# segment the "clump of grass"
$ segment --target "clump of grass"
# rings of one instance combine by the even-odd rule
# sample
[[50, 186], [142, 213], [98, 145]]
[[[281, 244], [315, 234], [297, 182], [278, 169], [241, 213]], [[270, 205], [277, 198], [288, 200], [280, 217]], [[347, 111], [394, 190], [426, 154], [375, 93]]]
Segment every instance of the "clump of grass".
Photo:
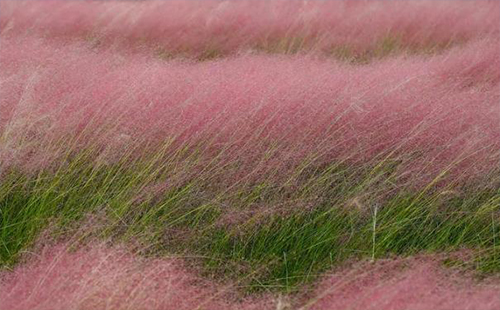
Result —
[[474, 280], [457, 270], [444, 270], [439, 266], [439, 262], [442, 258], [438, 256], [421, 256], [404, 259], [383, 260], [376, 263], [360, 262], [326, 277], [309, 296], [305, 305], [296, 309], [407, 309], [423, 307], [437, 309], [495, 309], [499, 305], [498, 292], [498, 285], [491, 283], [483, 283], [480, 287]]
[[88, 245], [76, 251], [71, 249], [71, 244], [63, 244], [50, 247], [46, 246], [38, 257], [33, 257], [25, 264], [3, 279], [0, 285], [0, 309], [101, 309], [105, 308], [120, 309], [176, 309], [271, 309], [275, 302], [271, 299], [237, 301], [231, 288], [221, 286], [215, 287], [208, 281], [201, 279], [188, 270], [180, 260], [175, 258], [144, 260], [119, 247], [110, 247], [100, 243]]

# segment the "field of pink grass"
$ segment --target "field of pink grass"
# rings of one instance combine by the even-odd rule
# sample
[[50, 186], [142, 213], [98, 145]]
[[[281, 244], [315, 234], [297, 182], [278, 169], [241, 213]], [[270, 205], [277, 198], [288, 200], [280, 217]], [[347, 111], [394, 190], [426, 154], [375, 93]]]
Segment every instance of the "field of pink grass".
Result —
[[[216, 205], [218, 219], [206, 227], [239, 230], [235, 223], [250, 222], [258, 230], [260, 222], [245, 215], [264, 208], [263, 217], [314, 214], [312, 205], [335, 199], [322, 192], [344, 183], [351, 187], [335, 202], [360, 212], [351, 222], [367, 220], [374, 230], [365, 243], [373, 242], [372, 262], [363, 255], [318, 275], [316, 282], [302, 284], [293, 294], [279, 293], [265, 285], [267, 292], [251, 295], [244, 283], [222, 274], [208, 277], [201, 266], [182, 256], [131, 251], [127, 243], [136, 237], [105, 243], [101, 235], [82, 247], [64, 241], [54, 245], [33, 229], [10, 266], [0, 269], [0, 310], [127, 309], [217, 309], [335, 310], [500, 309], [500, 280], [494, 275], [480, 281], [475, 270], [443, 267], [449, 247], [423, 254], [412, 248], [405, 255], [376, 259], [378, 203], [412, 194], [409, 216], [422, 197], [436, 190], [425, 203], [457, 199], [474, 192], [480, 198], [467, 200], [485, 230], [493, 229], [493, 240], [476, 242], [498, 251], [495, 229], [500, 182], [500, 4], [495, 1], [347, 1], [1, 1], [0, 11], [0, 202], [27, 207], [4, 216], [0, 208], [0, 224], [20, 225], [8, 216], [46, 216], [35, 206], [51, 206], [52, 201], [78, 202], [84, 210], [92, 199], [85, 195], [99, 193], [99, 208], [125, 226], [136, 219], [112, 203], [143, 207], [161, 201], [158, 211], [138, 210], [129, 213], [150, 225], [139, 234], [166, 234], [163, 219], [187, 209], [186, 218], [199, 209], [188, 204], [201, 201], [201, 208]], [[163, 207], [177, 198], [188, 206], [164, 213]], [[100, 177], [109, 183], [110, 193], [91, 187]], [[71, 174], [82, 176], [81, 184], [59, 185]], [[57, 205], [43, 220], [49, 222], [65, 207]], [[2, 229], [0, 236], [8, 253], [9, 230]], [[349, 171], [341, 182], [329, 176], [336, 171]], [[117, 171], [133, 175], [120, 185]], [[440, 216], [436, 227], [452, 225]], [[466, 239], [476, 222], [457, 239]], [[456, 237], [451, 233], [438, 235], [443, 239]], [[50, 178], [49, 188], [39, 188]], [[230, 230], [228, 239], [239, 235]], [[81, 220], [79, 213], [68, 218]], [[88, 235], [101, 228], [91, 227]], [[387, 239], [401, 232], [397, 229]]]
[[361, 262], [326, 275], [313, 291], [292, 299], [277, 295], [267, 295], [250, 298], [237, 298], [235, 291], [236, 284], [214, 284], [193, 275], [179, 259], [146, 259], [135, 256], [125, 249], [111, 248], [104, 244], [89, 245], [77, 251], [73, 250], [66, 243], [46, 248], [36, 255], [30, 254], [26, 263], [0, 278], [0, 310], [134, 309], [154, 310], [231, 309], [280, 310], [291, 309], [340, 310], [375, 309], [406, 310], [433, 309], [446, 310], [457, 309], [480, 310], [492, 310], [500, 308], [500, 282], [491, 280], [487, 282], [477, 282], [472, 276], [458, 271], [446, 270], [439, 264], [440, 257], [421, 257], [380, 261], [374, 264], [370, 262]]
[[500, 8], [497, 1], [399, 1], [350, 1], [152, 1], [130, 2], [104, 1], [100, 2], [60, 1], [3, 1], [0, 16], [0, 30], [5, 34], [30, 32], [53, 38], [85, 38], [96, 45], [146, 45], [156, 48], [164, 55], [181, 54], [208, 57], [260, 50], [282, 53], [306, 53], [323, 54], [348, 53], [361, 54], [368, 51], [387, 47], [414, 48], [431, 50], [486, 36], [499, 36], [498, 19]]
[[[214, 156], [228, 166], [239, 161], [245, 163], [233, 172], [225, 169], [223, 182], [233, 183], [238, 177], [252, 171], [259, 176], [269, 171], [281, 171], [283, 176], [306, 159], [313, 159], [318, 163], [336, 160], [347, 162], [375, 162], [388, 157], [401, 163], [401, 176], [410, 171], [427, 183], [446, 168], [462, 178], [486, 175], [500, 159], [500, 114], [498, 85], [500, 81], [500, 47], [498, 39], [484, 39], [430, 58], [424, 56], [398, 57], [360, 67], [354, 67], [333, 61], [323, 61], [310, 57], [240, 56], [203, 63], [180, 61], [164, 62], [149, 55], [126, 54], [112, 49], [95, 53], [82, 44], [56, 44], [30, 37], [4, 38], [1, 48], [2, 77], [0, 129], [4, 132], [0, 157], [6, 167], [13, 165], [36, 170], [50, 165], [63, 155], [58, 145], [64, 140], [77, 149], [91, 145], [99, 148], [103, 160], [116, 160], [122, 149], [156, 148], [168, 142], [172, 149], [197, 147], [203, 160], [211, 161]], [[272, 151], [273, 156], [262, 163], [261, 154]]]

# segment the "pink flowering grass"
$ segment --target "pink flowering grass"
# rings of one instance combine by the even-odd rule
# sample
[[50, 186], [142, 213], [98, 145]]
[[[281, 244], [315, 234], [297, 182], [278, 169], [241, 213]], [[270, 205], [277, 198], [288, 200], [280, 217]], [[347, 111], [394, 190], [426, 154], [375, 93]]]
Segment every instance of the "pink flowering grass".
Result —
[[179, 259], [142, 259], [122, 249], [105, 247], [105, 245], [96, 244], [72, 251], [65, 243], [54, 247], [47, 247], [40, 253], [32, 253], [33, 257], [25, 264], [15, 268], [13, 272], [4, 272], [0, 280], [0, 310], [27, 310], [114, 309], [175, 310], [212, 309], [216, 310], [231, 309], [270, 309], [273, 300], [236, 301], [233, 288], [217, 285], [197, 277], [185, 267]]
[[[318, 285], [318, 291], [309, 296], [300, 293], [324, 272], [350, 260], [383, 260], [393, 256], [412, 256], [425, 252], [445, 254], [465, 248], [473, 252], [474, 267], [483, 273], [499, 272], [500, 136], [500, 75], [499, 6], [497, 2], [412, 1], [408, 2], [359, 1], [332, 2], [186, 2], [120, 2], [2, 1], [0, 17], [0, 265], [15, 269], [1, 278], [0, 301], [18, 309], [175, 308], [227, 309], [253, 307], [260, 310], [265, 304], [230, 301], [238, 292], [276, 291], [297, 293], [296, 297], [276, 298], [276, 308], [284, 310], [288, 300], [296, 307], [364, 308], [372, 304], [389, 309], [499, 305], [490, 289], [450, 285], [433, 260], [409, 262], [414, 271], [391, 272], [402, 262], [388, 263], [361, 281], [362, 291], [348, 278], [347, 291], [329, 291], [340, 283], [334, 277]], [[59, 238], [73, 235], [84, 226], [86, 234], [118, 244], [134, 244], [146, 250], [136, 255], [119, 248], [98, 245], [68, 252], [65, 246], [45, 250], [39, 258], [18, 266], [46, 227]], [[207, 275], [239, 286], [226, 296], [224, 287], [209, 288], [171, 256], [188, 256]], [[100, 220], [85, 227], [83, 220], [90, 216]], [[445, 278], [442, 287], [430, 284]], [[461, 295], [472, 296], [468, 305]], [[144, 259], [143, 253], [158, 259]]]
[[283, 53], [301, 53], [308, 52], [333, 55], [346, 58], [357, 56], [379, 56], [399, 50], [434, 50], [458, 43], [487, 36], [499, 36], [500, 7], [496, 1], [457, 2], [453, 1], [306, 1], [142, 1], [138, 2], [100, 1], [71, 2], [61, 1], [3, 1], [0, 16], [0, 31], [4, 34], [32, 32], [48, 37], [67, 38], [86, 38], [93, 45], [111, 44], [130, 45], [146, 45], [156, 48], [161, 56], [189, 55], [201, 58], [210, 58], [252, 50]]
[[457, 270], [443, 268], [435, 257], [420, 257], [415, 258], [380, 261], [374, 264], [364, 262], [356, 264], [348, 269], [326, 276], [324, 281], [320, 282], [316, 290], [301, 309], [319, 309], [323, 310], [358, 309], [402, 310], [433, 309], [445, 310], [460, 309], [478, 310], [497, 309], [500, 305], [500, 287], [497, 281], [477, 281]]
[[194, 157], [215, 178], [218, 169], [223, 167], [224, 180], [232, 183], [247, 174], [286, 176], [302, 163], [320, 165], [333, 162], [370, 163], [389, 160], [399, 163], [400, 174], [413, 173], [413, 183], [418, 177], [428, 182], [445, 170], [453, 170], [466, 177], [484, 174], [499, 163], [500, 124], [499, 113], [499, 44], [497, 40], [478, 41], [463, 48], [454, 49], [442, 56], [398, 58], [358, 68], [307, 57], [245, 56], [204, 63], [178, 62], [162, 62], [143, 55], [118, 53], [112, 50], [95, 53], [80, 45], [55, 45], [33, 38], [5, 38], [1, 48], [2, 84], [0, 127], [3, 141], [0, 156], [5, 166], [43, 167], [60, 158], [66, 150], [59, 147], [63, 140], [76, 148], [95, 147], [103, 157], [115, 161], [136, 149], [165, 149], [167, 157], [181, 150], [193, 155], [181, 157], [180, 162]]
[[201, 278], [193, 272], [178, 258], [146, 259], [118, 247], [111, 248], [103, 244], [92, 244], [79, 249], [71, 249], [66, 243], [46, 248], [39, 253], [30, 253], [30, 259], [8, 272], [2, 272], [0, 279], [0, 310], [83, 309], [163, 309], [218, 309], [260, 309], [313, 309], [332, 310], [359, 309], [404, 310], [431, 309], [450, 310], [497, 309], [500, 305], [500, 287], [497, 279], [477, 281], [472, 276], [453, 269], [444, 269], [438, 257], [421, 257], [384, 260], [376, 263], [360, 262], [327, 275], [315, 285], [316, 289], [305, 294], [273, 296], [262, 295], [251, 298], [243, 298], [236, 293], [234, 284], [222, 285]]

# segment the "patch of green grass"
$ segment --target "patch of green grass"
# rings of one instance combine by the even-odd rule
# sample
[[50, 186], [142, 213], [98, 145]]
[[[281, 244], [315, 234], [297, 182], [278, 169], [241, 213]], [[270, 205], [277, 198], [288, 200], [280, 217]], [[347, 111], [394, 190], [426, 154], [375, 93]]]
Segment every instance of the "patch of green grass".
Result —
[[[379, 194], [393, 180], [398, 163], [387, 160], [372, 167], [356, 168], [340, 163], [316, 166], [308, 162], [298, 166], [294, 175], [275, 185], [270, 178], [255, 182], [241, 182], [229, 188], [215, 184], [207, 175], [215, 172], [207, 168], [179, 183], [170, 184], [171, 176], [181, 169], [190, 169], [201, 161], [198, 154], [186, 152], [173, 156], [160, 152], [136, 162], [126, 158], [114, 164], [96, 164], [91, 153], [69, 158], [59, 169], [31, 174], [13, 170], [4, 174], [0, 188], [0, 261], [2, 265], [14, 265], [22, 250], [29, 248], [43, 230], [49, 229], [55, 234], [73, 234], [88, 214], [104, 213], [102, 222], [90, 224], [85, 233], [125, 243], [141, 242], [144, 253], [151, 255], [175, 254], [202, 258], [198, 260], [208, 273], [221, 275], [241, 281], [252, 291], [268, 289], [294, 290], [300, 285], [316, 278], [318, 274], [349, 259], [376, 259], [396, 255], [406, 256], [424, 252], [439, 253], [467, 248], [475, 250], [478, 269], [488, 272], [499, 272], [500, 204], [500, 189], [451, 185], [445, 188], [430, 185], [420, 190], [399, 189], [381, 198]], [[152, 186], [162, 182], [169, 185], [159, 191], [150, 190]]]
[[[256, 289], [271, 287], [280, 287], [290, 290], [303, 283], [314, 279], [319, 273], [335, 266], [348, 259], [385, 258], [394, 255], [411, 255], [424, 252], [429, 253], [439, 253], [458, 250], [464, 247], [486, 249], [490, 253], [494, 248], [494, 241], [500, 234], [498, 227], [498, 218], [492, 222], [491, 215], [498, 212], [499, 193], [492, 192], [480, 197], [458, 199], [446, 205], [447, 211], [436, 210], [444, 206], [433, 197], [418, 198], [418, 195], [401, 195], [390, 200], [378, 209], [376, 222], [373, 226], [375, 212], [364, 214], [350, 212], [337, 205], [325, 205], [312, 212], [296, 214], [285, 218], [273, 217], [265, 223], [240, 232], [236, 229], [231, 232], [221, 230], [213, 233], [213, 237], [206, 239], [212, 241], [199, 245], [200, 254], [213, 255], [214, 259], [209, 259], [208, 266], [216, 269], [225, 267], [227, 261], [248, 263], [252, 267], [239, 276], [245, 278], [252, 274], [250, 286]], [[498, 261], [489, 253], [481, 256], [480, 268], [491, 271], [498, 266]]]

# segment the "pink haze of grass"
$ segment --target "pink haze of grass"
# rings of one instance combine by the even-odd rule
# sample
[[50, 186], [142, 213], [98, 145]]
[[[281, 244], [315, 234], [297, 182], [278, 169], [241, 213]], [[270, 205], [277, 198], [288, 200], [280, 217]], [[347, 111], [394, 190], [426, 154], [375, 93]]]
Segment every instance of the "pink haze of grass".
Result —
[[157, 309], [168, 310], [182, 310], [205, 309], [217, 310], [232, 309], [266, 309], [266, 300], [259, 301], [234, 303], [228, 302], [228, 289], [221, 286], [216, 287], [209, 282], [198, 278], [186, 270], [177, 259], [148, 260], [140, 259], [124, 250], [107, 248], [103, 245], [96, 245], [74, 252], [68, 250], [65, 244], [46, 249], [38, 256], [26, 265], [17, 267], [12, 273], [4, 274], [0, 283], [0, 310], [23, 310], [122, 309], [153, 310]]
[[270, 296], [255, 297], [251, 299], [237, 299], [234, 286], [215, 285], [192, 274], [177, 259], [141, 259], [122, 249], [112, 248], [102, 245], [92, 245], [76, 251], [68, 251], [66, 245], [61, 245], [47, 248], [24, 265], [20, 265], [11, 272], [0, 275], [0, 310], [138, 309], [158, 310], [227, 309], [301, 309], [344, 310], [348, 309], [409, 310], [431, 309], [444, 310], [491, 310], [500, 308], [500, 288], [498, 283], [492, 280], [481, 284], [474, 282], [472, 278], [442, 268], [434, 257], [380, 261], [374, 264], [363, 262], [325, 277], [313, 292], [286, 300]]
[[364, 262], [356, 265], [344, 271], [328, 276], [318, 286], [316, 291], [303, 309], [320, 310], [335, 310], [339, 309], [360, 310], [424, 310], [428, 309], [445, 310], [492, 310], [500, 308], [500, 288], [498, 281], [478, 282], [455, 271], [441, 267], [439, 261], [431, 257], [416, 258], [379, 261], [374, 264]]
[[98, 147], [105, 156], [113, 160], [136, 149], [156, 148], [163, 144], [169, 144], [171, 150], [191, 148], [201, 154], [200, 165], [224, 164], [224, 180], [231, 182], [251, 171], [257, 175], [265, 175], [275, 171], [284, 176], [306, 159], [320, 164], [335, 161], [358, 163], [380, 160], [388, 156], [403, 163], [401, 174], [412, 172], [413, 183], [420, 177], [427, 179], [452, 166], [463, 176], [485, 175], [500, 163], [500, 56], [500, 41], [492, 39], [473, 42], [462, 48], [455, 48], [442, 55], [430, 57], [399, 57], [359, 67], [302, 56], [242, 56], [201, 63], [177, 61], [164, 62], [147, 54], [130, 54], [111, 49], [94, 52], [82, 44], [60, 44], [30, 37], [5, 37], [1, 46], [0, 130], [2, 137], [0, 156], [3, 165], [36, 169], [49, 165], [70, 148]]
[[347, 47], [353, 52], [364, 52], [375, 48], [385, 39], [394, 39], [404, 47], [445, 46], [449, 44], [487, 36], [498, 36], [500, 31], [499, 24], [500, 6], [497, 1], [208, 1], [157, 1], [131, 2], [107, 1], [3, 1], [0, 13], [0, 33], [13, 33], [36, 32], [48, 37], [69, 38], [80, 36], [100, 43], [113, 42], [148, 44], [169, 51], [196, 54], [211, 50], [225, 55], [250, 49], [279, 50], [284, 51], [296, 49], [301, 52], [331, 52], [340, 47]]

